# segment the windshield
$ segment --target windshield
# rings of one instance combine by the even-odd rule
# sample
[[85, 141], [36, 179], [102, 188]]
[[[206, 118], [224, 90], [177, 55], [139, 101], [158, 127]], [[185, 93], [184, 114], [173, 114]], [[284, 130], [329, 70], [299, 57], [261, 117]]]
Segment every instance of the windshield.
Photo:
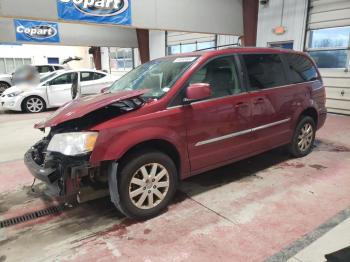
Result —
[[144, 95], [146, 97], [159, 99], [168, 92], [169, 92], [174, 84], [183, 73], [198, 57], [196, 56], [192, 56], [190, 57], [172, 57], [154, 60], [142, 65], [137, 68], [133, 70], [123, 77], [117, 81], [110, 87], [109, 91], [114, 92], [129, 90], [138, 90], [147, 89], [150, 91]]
[[56, 76], [57, 75], [59, 74], [56, 72], [52, 72], [54, 73], [49, 73], [44, 75], [40, 77], [40, 83], [42, 83], [50, 79], [51, 78]]

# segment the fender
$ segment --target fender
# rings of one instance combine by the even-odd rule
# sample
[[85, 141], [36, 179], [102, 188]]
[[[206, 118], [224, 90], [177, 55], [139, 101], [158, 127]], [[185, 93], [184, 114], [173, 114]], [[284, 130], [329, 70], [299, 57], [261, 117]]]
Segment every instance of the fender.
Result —
[[181, 132], [177, 132], [176, 130], [165, 127], [146, 127], [142, 128], [138, 128], [134, 128], [130, 130], [124, 130], [120, 132], [116, 132], [115, 129], [109, 129], [100, 131], [100, 134], [96, 142], [95, 148], [90, 158], [90, 164], [93, 166], [98, 166], [103, 161], [117, 161], [121, 158], [131, 149], [137, 145], [152, 140], [163, 140], [173, 145], [177, 150], [179, 154], [181, 163], [181, 168], [180, 173], [182, 178], [190, 172], [190, 166], [185, 137], [181, 137]]
[[42, 90], [38, 89], [32, 89], [34, 90], [30, 90], [20, 95], [22, 98], [21, 104], [26, 98], [33, 96], [36, 96], [41, 98], [45, 101], [47, 109], [48, 108], [50, 108], [46, 94], [46, 91], [45, 94]]
[[0, 82], [3, 82], [11, 86], [12, 86], [11, 76], [6, 76], [8, 75], [4, 76], [0, 76]]

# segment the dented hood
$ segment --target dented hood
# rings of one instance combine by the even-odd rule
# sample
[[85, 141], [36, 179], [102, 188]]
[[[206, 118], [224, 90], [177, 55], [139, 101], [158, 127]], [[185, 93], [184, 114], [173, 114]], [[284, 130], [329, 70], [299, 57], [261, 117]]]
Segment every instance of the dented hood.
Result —
[[140, 90], [138, 91], [124, 91], [116, 93], [108, 93], [102, 94], [83, 97], [72, 101], [68, 103], [59, 109], [51, 115], [45, 120], [33, 126], [38, 129], [56, 126], [64, 122], [65, 122], [82, 117], [94, 111], [117, 102], [124, 100], [138, 97], [148, 92], [148, 90]]

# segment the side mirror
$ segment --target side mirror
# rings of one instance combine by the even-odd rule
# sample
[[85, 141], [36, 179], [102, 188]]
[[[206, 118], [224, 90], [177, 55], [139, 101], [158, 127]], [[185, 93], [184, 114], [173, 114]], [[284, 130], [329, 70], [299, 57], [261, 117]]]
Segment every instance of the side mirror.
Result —
[[184, 103], [187, 104], [198, 101], [208, 98], [212, 96], [212, 92], [210, 84], [204, 83], [196, 83], [189, 86], [186, 91], [186, 98], [184, 99]]

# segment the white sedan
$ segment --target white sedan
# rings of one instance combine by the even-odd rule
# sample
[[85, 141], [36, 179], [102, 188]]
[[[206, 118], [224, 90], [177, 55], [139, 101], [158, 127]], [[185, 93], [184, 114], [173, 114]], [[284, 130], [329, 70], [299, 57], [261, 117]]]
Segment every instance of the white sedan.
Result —
[[35, 86], [28, 84], [23, 84], [11, 87], [4, 91], [0, 98], [0, 103], [5, 110], [22, 111], [32, 113], [38, 113], [43, 111], [48, 108], [57, 108], [73, 99], [71, 90], [74, 79], [76, 80], [82, 96], [83, 95], [99, 94], [103, 88], [108, 87], [119, 78], [101, 71], [91, 70], [60, 70], [41, 77], [40, 84]]
[[[67, 68], [63, 65], [57, 64], [44, 64], [42, 65], [33, 65], [31, 66], [35, 67], [40, 75], [44, 75], [50, 72], [58, 71], [59, 70], [63, 70]], [[13, 76], [14, 72], [11, 74], [4, 74], [0, 75], [0, 95], [7, 89], [13, 85], [12, 79], [13, 81]]]

